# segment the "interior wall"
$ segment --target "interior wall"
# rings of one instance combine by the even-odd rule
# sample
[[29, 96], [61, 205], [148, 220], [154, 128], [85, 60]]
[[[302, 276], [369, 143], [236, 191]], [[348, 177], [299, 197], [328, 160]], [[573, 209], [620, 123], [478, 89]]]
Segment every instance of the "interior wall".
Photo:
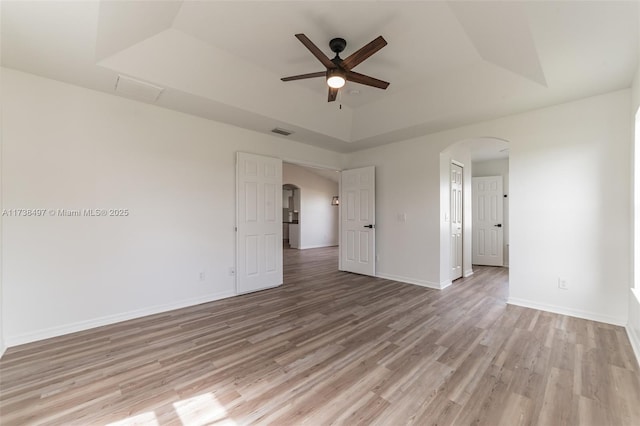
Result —
[[[235, 281], [228, 268], [235, 266], [235, 159], [237, 150], [343, 168], [342, 155], [277, 137], [258, 133], [8, 69], [3, 69], [2, 115], [3, 161], [2, 201], [4, 209], [46, 209], [43, 217], [3, 217], [2, 260], [4, 335], [9, 346], [157, 312], [235, 295]], [[84, 209], [123, 209], [125, 216], [89, 217], [83, 214]], [[80, 211], [80, 216], [64, 216], [61, 210]]]
[[283, 163], [283, 183], [296, 185], [301, 189], [300, 210], [299, 218], [300, 224], [300, 249], [334, 246], [338, 244], [338, 227], [339, 219], [337, 207], [331, 205], [332, 196], [338, 195], [338, 183], [325, 178], [314, 173], [303, 167], [288, 163]]
[[[510, 303], [523, 305], [618, 324], [626, 324], [628, 307], [630, 226], [630, 169], [628, 161], [631, 149], [630, 89], [602, 95], [438, 133], [351, 154], [348, 167], [377, 166], [376, 199], [378, 270], [381, 276], [405, 277], [405, 281], [428, 285], [440, 285], [440, 220], [450, 207], [440, 199], [440, 152], [459, 141], [485, 136], [501, 138], [510, 142]], [[558, 277], [568, 280], [569, 290], [558, 289]], [[395, 220], [400, 209], [408, 214], [404, 223]]]
[[509, 158], [499, 159], [476, 162], [472, 162], [472, 177], [479, 177], [502, 176], [503, 184], [503, 193], [508, 195], [503, 200], [503, 240], [504, 266], [509, 266], [509, 178]]

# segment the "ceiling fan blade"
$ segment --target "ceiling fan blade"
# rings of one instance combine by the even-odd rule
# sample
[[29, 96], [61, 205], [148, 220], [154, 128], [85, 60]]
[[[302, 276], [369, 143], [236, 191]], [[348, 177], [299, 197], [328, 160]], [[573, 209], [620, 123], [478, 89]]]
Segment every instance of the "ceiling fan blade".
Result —
[[326, 77], [326, 71], [321, 71], [323, 72], [318, 72], [299, 75], [281, 78], [282, 81], [290, 81], [304, 79], [320, 77]]
[[336, 65], [304, 34], [296, 34], [295, 37], [299, 39], [302, 43], [326, 68], [331, 69], [336, 68]]
[[368, 58], [387, 45], [386, 41], [381, 35], [342, 61], [341, 67], [348, 71], [350, 70]]
[[347, 71], [346, 75], [347, 77], [347, 81], [349, 81], [378, 88], [382, 89], [386, 89], [390, 83], [385, 81], [381, 80], [362, 74], [357, 73], [352, 71]]
[[336, 88], [329, 87], [328, 94], [328, 102], [332, 102], [335, 101], [339, 90], [340, 89]]

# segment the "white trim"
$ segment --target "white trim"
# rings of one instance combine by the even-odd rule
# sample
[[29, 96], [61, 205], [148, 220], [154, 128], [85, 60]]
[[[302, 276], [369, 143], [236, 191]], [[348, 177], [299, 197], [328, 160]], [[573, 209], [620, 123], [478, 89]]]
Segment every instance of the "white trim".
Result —
[[7, 348], [4, 343], [5, 342], [0, 342], [0, 359], [1, 359], [5, 352]]
[[640, 364], [640, 341], [638, 337], [634, 332], [632, 327], [628, 324], [625, 327], [626, 332], [633, 350], [635, 356], [638, 363]]
[[434, 289], [440, 290], [452, 284], [450, 280], [443, 283], [438, 283], [406, 277], [391, 274], [381, 273], [376, 273], [376, 277], [390, 280], [400, 282], [411, 284]]
[[469, 269], [469, 270], [464, 271], [463, 276], [465, 278], [472, 276], [474, 273], [473, 269]]
[[285, 283], [280, 283], [282, 284], [274, 284], [274, 285], [258, 289], [259, 290], [251, 290], [244, 292], [237, 293], [234, 295], [239, 296], [246, 295], [254, 293], [261, 291], [273, 289], [277, 288], [283, 285]]
[[236, 295], [235, 291], [227, 291], [184, 300], [167, 304], [154, 306], [102, 317], [44, 329], [12, 336], [7, 336], [6, 341], [6, 346], [10, 347], [46, 339], [98, 327], [147, 316], [214, 301], [234, 296]]
[[453, 281], [451, 280], [447, 280], [442, 282], [438, 285], [440, 285], [440, 289], [444, 289], [452, 285]]
[[464, 163], [462, 163], [456, 160], [452, 159], [451, 160], [451, 164], [457, 165], [458, 166], [462, 168], [465, 168]]
[[640, 292], [635, 288], [630, 288], [630, 296], [629, 319], [625, 329], [636, 358], [640, 365], [640, 336], [638, 333], [640, 325], [638, 323], [638, 309], [640, 309]]
[[574, 317], [620, 326], [624, 326], [626, 322], [625, 318], [613, 317], [593, 312], [573, 309], [559, 306], [540, 303], [518, 298], [509, 297], [507, 301], [508, 304], [550, 312]]
[[300, 250], [310, 249], [319, 248], [334, 247], [338, 247], [338, 244], [332, 243], [334, 244], [329, 244], [313, 245], [301, 247], [297, 248]]

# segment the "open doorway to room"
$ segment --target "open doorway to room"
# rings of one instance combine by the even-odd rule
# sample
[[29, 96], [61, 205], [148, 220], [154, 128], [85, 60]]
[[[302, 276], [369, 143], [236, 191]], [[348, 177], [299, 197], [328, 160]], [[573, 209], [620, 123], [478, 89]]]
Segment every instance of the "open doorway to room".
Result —
[[284, 281], [287, 282], [287, 272], [293, 269], [297, 270], [319, 258], [327, 259], [331, 257], [332, 270], [338, 271], [339, 247], [339, 188], [340, 172], [335, 170], [298, 164], [283, 162], [283, 216], [283, 251]]
[[300, 249], [300, 200], [301, 196], [300, 189], [298, 186], [291, 184], [284, 184], [282, 188], [283, 192], [282, 199], [282, 207], [283, 211], [282, 215], [283, 221], [283, 248], [287, 249], [291, 248], [296, 249]]
[[509, 166], [508, 147], [494, 156], [487, 156], [480, 153], [472, 162], [472, 265], [500, 266], [509, 267]]
[[491, 266], [508, 267], [509, 261], [508, 181], [509, 159], [509, 145], [507, 141], [496, 138], [484, 137], [461, 141], [452, 145], [440, 153], [441, 198], [441, 225], [440, 252], [441, 258], [440, 277], [441, 289], [447, 286], [457, 279], [473, 276], [475, 266]]

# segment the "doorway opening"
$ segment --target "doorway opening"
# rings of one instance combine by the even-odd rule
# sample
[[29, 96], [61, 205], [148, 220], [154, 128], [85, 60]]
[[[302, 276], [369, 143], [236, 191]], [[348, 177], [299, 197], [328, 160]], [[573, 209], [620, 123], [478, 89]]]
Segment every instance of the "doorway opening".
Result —
[[282, 205], [283, 211], [282, 215], [283, 221], [283, 248], [288, 249], [286, 248], [300, 249], [300, 215], [301, 217], [300, 206], [301, 192], [298, 186], [291, 184], [284, 184], [282, 187], [283, 193], [282, 197], [283, 207]]
[[335, 257], [335, 270], [338, 271], [339, 221], [339, 206], [335, 203], [334, 198], [339, 196], [339, 189], [340, 171], [306, 164], [302, 164], [284, 161], [282, 170], [283, 196], [282, 208], [283, 244], [283, 255], [285, 278], [286, 284], [288, 268], [297, 268], [302, 263], [312, 262], [315, 254], [324, 257], [331, 256]]
[[[446, 288], [456, 279], [473, 275], [474, 265], [507, 267], [509, 263], [508, 246], [509, 229], [508, 212], [508, 186], [509, 144], [506, 140], [490, 137], [484, 137], [460, 141], [443, 150], [440, 155], [440, 197], [442, 214], [440, 219], [441, 223], [440, 244], [440, 288]], [[478, 178], [489, 178], [501, 184], [503, 188], [494, 188], [496, 193], [477, 198], [478, 188], [474, 184]], [[494, 255], [490, 263], [485, 262], [479, 254], [486, 254], [488, 249]], [[484, 219], [484, 223], [477, 220]], [[485, 209], [480, 211], [482, 205]]]

